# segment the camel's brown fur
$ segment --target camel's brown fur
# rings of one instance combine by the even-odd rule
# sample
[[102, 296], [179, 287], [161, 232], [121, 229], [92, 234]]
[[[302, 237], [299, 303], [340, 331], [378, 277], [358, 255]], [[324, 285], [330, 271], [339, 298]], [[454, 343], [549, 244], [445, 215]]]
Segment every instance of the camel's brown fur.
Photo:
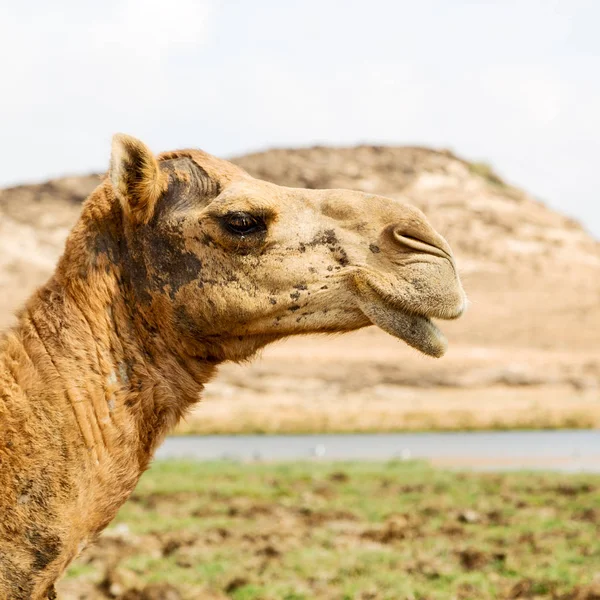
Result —
[[[109, 523], [133, 489], [165, 434], [198, 399], [203, 386], [221, 361], [246, 359], [268, 343], [292, 334], [349, 331], [374, 323], [428, 354], [441, 355], [445, 342], [427, 317], [456, 318], [464, 309], [464, 297], [449, 248], [417, 209], [388, 199], [351, 191], [290, 189], [254, 179], [236, 166], [196, 150], [173, 152], [155, 158], [141, 142], [126, 136], [115, 136], [110, 175], [89, 197], [52, 279], [31, 298], [20, 314], [18, 324], [0, 340], [0, 598], [18, 600], [52, 597], [53, 584], [73, 558]], [[248, 214], [258, 229], [241, 234], [230, 230], [248, 223]]]

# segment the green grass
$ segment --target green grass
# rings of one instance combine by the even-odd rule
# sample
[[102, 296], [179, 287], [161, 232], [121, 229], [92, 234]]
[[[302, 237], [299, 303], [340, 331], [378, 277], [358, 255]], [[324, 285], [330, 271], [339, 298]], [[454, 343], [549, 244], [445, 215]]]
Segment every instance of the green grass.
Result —
[[492, 167], [488, 163], [482, 162], [470, 162], [469, 165], [469, 169], [471, 173], [478, 175], [485, 179], [490, 183], [502, 187], [506, 187], [505, 183], [494, 171]]
[[125, 587], [138, 590], [149, 584], [172, 584], [184, 598], [233, 598], [237, 600], [382, 599], [444, 600], [453, 599], [521, 598], [587, 599], [585, 587], [600, 570], [600, 476], [535, 473], [491, 474], [458, 473], [432, 469], [419, 463], [323, 463], [259, 464], [160, 462], [144, 475], [137, 489], [97, 548], [91, 548], [69, 572], [68, 578], [106, 588], [114, 581], [126, 581]]

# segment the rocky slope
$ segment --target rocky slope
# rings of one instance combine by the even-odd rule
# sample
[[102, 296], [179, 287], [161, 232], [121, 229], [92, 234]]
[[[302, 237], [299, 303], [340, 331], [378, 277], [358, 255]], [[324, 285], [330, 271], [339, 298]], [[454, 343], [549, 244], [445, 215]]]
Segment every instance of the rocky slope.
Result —
[[[398, 401], [400, 390], [429, 387], [482, 389], [482, 394], [509, 385], [514, 400], [515, 388], [540, 389], [540, 397], [523, 403], [523, 414], [531, 416], [532, 406], [542, 406], [546, 397], [558, 398], [556, 406], [566, 406], [567, 413], [582, 415], [591, 423], [600, 422], [600, 244], [577, 223], [504, 182], [483, 164], [471, 164], [447, 152], [411, 147], [324, 148], [274, 150], [239, 157], [235, 161], [254, 175], [286, 186], [351, 188], [401, 198], [422, 208], [437, 228], [452, 243], [472, 306], [466, 316], [454, 323], [442, 324], [452, 345], [447, 357], [438, 363], [418, 356], [411, 350], [372, 328], [346, 338], [342, 345], [321, 340], [293, 340], [268, 351], [242, 378], [239, 366], [226, 367], [214, 386], [207, 389], [208, 401], [200, 409], [198, 415], [208, 430], [224, 428], [236, 410], [210, 401], [224, 395], [238, 400], [238, 421], [258, 430], [266, 415], [255, 415], [256, 399], [266, 412], [298, 413], [308, 381], [313, 386], [312, 398], [326, 395], [330, 400], [328, 413], [319, 417], [322, 428], [345, 414], [340, 407], [353, 404], [347, 399], [355, 397], [359, 422], [365, 404], [373, 401], [374, 393], [395, 399], [392, 407], [385, 403], [382, 411], [393, 427], [410, 426], [404, 417], [389, 421], [390, 411], [397, 415], [403, 403]], [[0, 326], [7, 326], [12, 312], [31, 290], [48, 276], [62, 249], [65, 234], [76, 219], [81, 201], [99, 182], [99, 176], [65, 178], [42, 184], [0, 190]], [[315, 361], [316, 354], [329, 347], [328, 360]], [[419, 407], [412, 412], [428, 411], [427, 398], [417, 401]], [[459, 407], [459, 411], [472, 411], [477, 403], [475, 394], [470, 407]], [[357, 362], [363, 366], [358, 377]], [[276, 422], [268, 430], [278, 430]], [[382, 392], [377, 386], [389, 386]]]
[[61, 254], [66, 236], [78, 217], [83, 199], [99, 184], [100, 178], [94, 175], [59, 179], [40, 184], [22, 186], [0, 190], [0, 329], [12, 321], [12, 313], [29, 295], [34, 289], [48, 278]]

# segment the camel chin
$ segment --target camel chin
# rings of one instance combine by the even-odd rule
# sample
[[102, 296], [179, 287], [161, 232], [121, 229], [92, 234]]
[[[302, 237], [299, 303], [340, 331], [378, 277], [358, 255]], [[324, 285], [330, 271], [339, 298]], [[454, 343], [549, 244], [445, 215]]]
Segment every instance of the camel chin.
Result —
[[444, 355], [448, 345], [445, 336], [431, 320], [430, 318], [424, 315], [413, 314], [385, 302], [373, 292], [359, 295], [357, 299], [359, 308], [372, 323], [391, 335], [404, 341], [412, 347], [427, 355], [438, 358]]

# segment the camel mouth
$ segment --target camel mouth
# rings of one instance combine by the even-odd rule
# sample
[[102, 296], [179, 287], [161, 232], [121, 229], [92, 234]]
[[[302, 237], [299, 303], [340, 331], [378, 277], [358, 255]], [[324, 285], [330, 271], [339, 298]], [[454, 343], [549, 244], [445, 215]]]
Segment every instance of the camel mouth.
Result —
[[445, 354], [448, 344], [445, 336], [433, 322], [430, 317], [424, 314], [418, 314], [397, 306], [385, 300], [369, 286], [360, 286], [359, 293], [357, 299], [358, 306], [363, 313], [372, 323], [391, 335], [402, 340], [412, 347], [429, 356], [439, 358]]
[[412, 347], [427, 355], [438, 358], [445, 354], [448, 344], [444, 335], [428, 316], [412, 314], [381, 302], [374, 302], [370, 299], [359, 298], [358, 302], [361, 310], [372, 323], [391, 335], [404, 341]]

